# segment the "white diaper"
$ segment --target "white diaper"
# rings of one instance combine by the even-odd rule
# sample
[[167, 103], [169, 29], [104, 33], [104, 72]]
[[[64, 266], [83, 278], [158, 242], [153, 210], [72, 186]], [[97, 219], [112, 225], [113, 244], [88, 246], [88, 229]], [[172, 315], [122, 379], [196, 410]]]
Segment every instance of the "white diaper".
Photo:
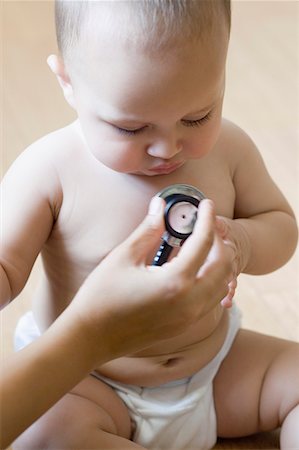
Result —
[[[235, 306], [229, 311], [229, 329], [224, 343], [218, 354], [202, 369], [191, 377], [166, 384], [153, 388], [147, 388], [122, 384], [94, 373], [92, 374], [112, 387], [125, 403], [136, 428], [133, 437], [133, 441], [148, 449], [155, 450], [161, 449], [168, 450], [199, 450], [210, 449], [215, 445], [217, 438], [217, 429], [216, 416], [213, 397], [213, 380], [223, 360], [229, 351], [241, 324], [241, 314]], [[33, 314], [29, 312], [19, 320], [15, 335], [15, 345], [18, 350], [24, 347], [38, 337], [40, 333], [34, 321]]]
[[20, 318], [17, 324], [14, 335], [14, 350], [18, 351], [25, 347], [38, 338], [41, 334], [38, 328], [33, 315], [32, 311], [28, 311]]

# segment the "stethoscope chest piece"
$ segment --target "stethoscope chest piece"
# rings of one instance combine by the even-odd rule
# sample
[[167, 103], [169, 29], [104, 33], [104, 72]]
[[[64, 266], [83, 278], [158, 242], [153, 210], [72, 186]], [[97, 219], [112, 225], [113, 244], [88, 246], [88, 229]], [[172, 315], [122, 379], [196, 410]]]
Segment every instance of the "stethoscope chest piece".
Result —
[[158, 195], [164, 199], [166, 203], [164, 214], [165, 226], [166, 230], [163, 236], [161, 245], [153, 261], [152, 265], [161, 265], [166, 262], [173, 248], [181, 246], [190, 235], [192, 233], [197, 217], [197, 211], [200, 201], [204, 199], [205, 197], [203, 193], [194, 187], [186, 184], [174, 184], [159, 192]]

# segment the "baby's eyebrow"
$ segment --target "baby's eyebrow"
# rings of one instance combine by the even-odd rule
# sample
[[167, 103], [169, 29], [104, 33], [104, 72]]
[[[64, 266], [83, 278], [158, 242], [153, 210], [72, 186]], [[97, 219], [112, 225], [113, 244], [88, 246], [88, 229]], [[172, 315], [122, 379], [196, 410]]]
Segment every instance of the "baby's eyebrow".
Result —
[[192, 112], [191, 112], [186, 115], [191, 116], [196, 116], [204, 114], [209, 112], [215, 106], [216, 102], [215, 100], [214, 102], [213, 102], [207, 106], [199, 110]]
[[138, 119], [126, 116], [122, 116], [124, 117], [117, 116], [119, 117], [101, 117], [101, 120], [106, 123], [121, 124], [127, 123], [133, 126], [137, 126], [144, 125], [145, 123], [145, 122], [141, 120], [136, 120]]
[[109, 111], [104, 111], [100, 109], [96, 111], [95, 111], [98, 117], [102, 120], [109, 123], [122, 122], [142, 123], [144, 122], [143, 118], [138, 116], [138, 115], [128, 111], [114, 110], [114, 108], [109, 108]]

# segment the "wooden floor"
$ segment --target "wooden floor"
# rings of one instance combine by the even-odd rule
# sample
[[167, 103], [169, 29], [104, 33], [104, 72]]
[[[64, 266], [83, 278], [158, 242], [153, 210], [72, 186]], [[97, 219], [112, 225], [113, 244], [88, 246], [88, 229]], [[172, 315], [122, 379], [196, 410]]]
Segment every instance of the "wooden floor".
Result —
[[[227, 71], [227, 90], [224, 111], [224, 115], [243, 127], [253, 138], [259, 147], [271, 174], [287, 197], [299, 217], [298, 191], [299, 105], [299, 3], [295, 1], [240, 1], [233, 2], [233, 25]], [[1, 92], [2, 119], [3, 131], [1, 143], [1, 175], [24, 148], [42, 135], [71, 121], [75, 116], [73, 112], [65, 103], [55, 80], [46, 65], [46, 57], [56, 50], [53, 20], [53, 3], [46, 1], [2, 1], [0, 6], [2, 17], [1, 23], [3, 60], [3, 80]], [[240, 276], [238, 302], [244, 313], [244, 327], [293, 340], [299, 340], [299, 287], [298, 283], [299, 255], [298, 250], [291, 261], [283, 268], [270, 275], [257, 277]], [[1, 314], [1, 357], [6, 359], [12, 351], [12, 335], [18, 317], [30, 307], [30, 298], [40, 269], [38, 262], [24, 292]], [[222, 441], [217, 444], [217, 449], [256, 449], [279, 448], [277, 434], [272, 434], [252, 438]]]

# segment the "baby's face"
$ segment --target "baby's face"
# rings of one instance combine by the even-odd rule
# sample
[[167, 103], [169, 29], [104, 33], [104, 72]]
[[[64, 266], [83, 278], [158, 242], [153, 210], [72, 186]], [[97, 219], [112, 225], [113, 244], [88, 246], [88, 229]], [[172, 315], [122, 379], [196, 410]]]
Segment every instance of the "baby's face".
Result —
[[184, 50], [173, 49], [167, 53], [154, 56], [125, 48], [125, 44], [111, 42], [104, 42], [98, 51], [82, 56], [80, 67], [71, 78], [74, 92], [75, 105], [84, 135], [88, 146], [95, 158], [108, 167], [119, 172], [152, 176], [171, 173], [183, 165], [187, 160], [201, 158], [212, 149], [219, 135], [225, 79], [225, 63], [227, 47], [227, 39], [222, 39], [214, 44], [209, 42], [188, 45]]

